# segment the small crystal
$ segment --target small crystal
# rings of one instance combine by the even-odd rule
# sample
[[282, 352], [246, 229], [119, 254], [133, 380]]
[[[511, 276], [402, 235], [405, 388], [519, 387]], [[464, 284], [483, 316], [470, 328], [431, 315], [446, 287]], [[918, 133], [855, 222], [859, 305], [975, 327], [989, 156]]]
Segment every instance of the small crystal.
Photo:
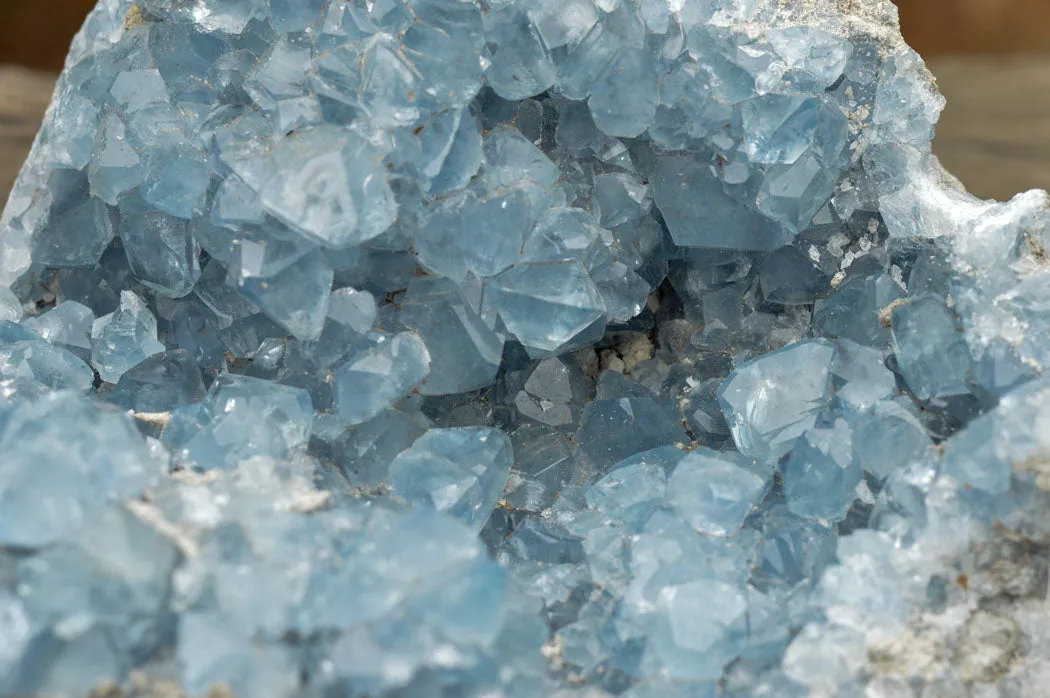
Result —
[[158, 341], [156, 319], [138, 296], [131, 292], [122, 292], [119, 310], [94, 321], [91, 331], [91, 362], [103, 380], [115, 384], [123, 374], [149, 357], [165, 350], [164, 345]]
[[426, 507], [451, 514], [461, 519], [478, 532], [494, 509], [506, 483], [513, 460], [512, 446], [509, 439], [499, 431], [485, 428], [432, 429], [413, 443], [412, 447], [398, 455], [390, 466], [390, 480], [393, 491], [414, 506]]

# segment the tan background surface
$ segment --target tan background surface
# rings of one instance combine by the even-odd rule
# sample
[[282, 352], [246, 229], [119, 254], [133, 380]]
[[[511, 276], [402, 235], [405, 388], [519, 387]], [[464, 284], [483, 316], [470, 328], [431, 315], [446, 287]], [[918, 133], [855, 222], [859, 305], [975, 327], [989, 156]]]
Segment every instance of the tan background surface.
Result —
[[[935, 149], [947, 167], [977, 194], [1002, 198], [1032, 187], [1050, 188], [1050, 0], [898, 0], [905, 36], [927, 59], [950, 103], [939, 127]], [[52, 71], [60, 68], [70, 38], [95, 0], [0, 0], [0, 200], [2, 204], [50, 97]], [[43, 71], [36, 73], [4, 64], [16, 63]]]

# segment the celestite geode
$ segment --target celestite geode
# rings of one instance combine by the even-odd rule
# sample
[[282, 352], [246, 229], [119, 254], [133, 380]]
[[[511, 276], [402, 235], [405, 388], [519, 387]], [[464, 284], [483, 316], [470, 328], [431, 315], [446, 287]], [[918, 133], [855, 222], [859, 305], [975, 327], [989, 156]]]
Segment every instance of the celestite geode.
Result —
[[1050, 503], [1050, 228], [1046, 193], [1029, 191], [1004, 204], [974, 200], [941, 170], [929, 147], [942, 102], [920, 58], [901, 41], [889, 0], [100, 0], [74, 44], [43, 128], [0, 221], [0, 696], [240, 696], [244, 698], [676, 698], [926, 698], [1044, 696], [1050, 661], [1047, 591]]

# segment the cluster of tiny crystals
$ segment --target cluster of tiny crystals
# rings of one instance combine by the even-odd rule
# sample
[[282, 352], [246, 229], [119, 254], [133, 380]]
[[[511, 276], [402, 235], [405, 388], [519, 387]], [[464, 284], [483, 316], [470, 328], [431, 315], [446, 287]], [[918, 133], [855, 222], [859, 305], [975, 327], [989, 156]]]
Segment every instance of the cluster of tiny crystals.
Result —
[[940, 167], [929, 148], [943, 102], [920, 58], [901, 41], [889, 0], [101, 0], [74, 43], [45, 123], [0, 221], [0, 696], [76, 698], [237, 696], [241, 698], [1030, 698], [1044, 694], [1050, 671], [1050, 615], [1046, 608], [1050, 526], [1050, 232], [1046, 194], [1032, 191], [1003, 204], [973, 199]]

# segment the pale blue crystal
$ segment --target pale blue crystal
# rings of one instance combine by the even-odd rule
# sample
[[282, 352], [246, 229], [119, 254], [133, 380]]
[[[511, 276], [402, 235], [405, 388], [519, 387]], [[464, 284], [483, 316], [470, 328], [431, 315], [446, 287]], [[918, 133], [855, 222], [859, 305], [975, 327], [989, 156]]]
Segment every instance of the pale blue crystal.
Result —
[[1004, 399], [997, 408], [975, 420], [945, 446], [942, 467], [962, 489], [994, 496], [1009, 491], [1015, 473], [1024, 477], [1038, 477], [1040, 473], [1037, 455], [1045, 437], [1032, 420], [1045, 408], [1047, 393], [1046, 380], [1039, 380], [1017, 390]]
[[839, 286], [831, 296], [816, 309], [813, 319], [814, 327], [825, 336], [833, 338], [841, 337], [863, 344], [880, 347], [888, 346], [890, 339], [889, 329], [883, 326], [878, 317], [880, 311], [904, 295], [903, 289], [886, 274], [851, 278]]
[[194, 294], [212, 313], [219, 328], [224, 329], [236, 321], [250, 316], [260, 311], [253, 303], [237, 292], [226, 283], [228, 272], [224, 266], [215, 260], [211, 260], [204, 267], [199, 280], [194, 288]]
[[862, 469], [853, 456], [852, 433], [844, 421], [838, 420], [829, 427], [811, 428], [799, 439], [783, 466], [784, 490], [788, 509], [794, 514], [805, 517], [834, 521], [843, 519], [856, 497], [856, 490], [861, 481]]
[[758, 465], [749, 459], [738, 454], [723, 454], [701, 447], [687, 454], [676, 466], [667, 483], [669, 504], [701, 534], [716, 535], [729, 535], [741, 527], [753, 508], [761, 501], [772, 484], [772, 470]]
[[127, 140], [125, 124], [117, 115], [110, 115], [100, 126], [88, 175], [92, 194], [109, 205], [117, 205], [121, 196], [142, 183], [144, 169], [142, 159], [138, 151]]
[[764, 297], [770, 302], [788, 305], [804, 305], [812, 303], [828, 288], [830, 279], [813, 261], [810, 257], [794, 246], [785, 246], [767, 256], [760, 268], [760, 281]]
[[479, 169], [483, 158], [481, 134], [476, 119], [468, 109], [445, 111], [438, 115], [431, 127], [425, 127], [420, 139], [425, 165], [421, 172], [424, 179], [424, 187], [431, 196], [437, 196], [466, 186]]
[[192, 233], [188, 222], [161, 212], [146, 210], [139, 203], [125, 208], [118, 226], [118, 230], [132, 273], [142, 283], [169, 297], [178, 298], [190, 293], [200, 275], [200, 249]]
[[220, 378], [212, 386], [205, 402], [183, 407], [173, 412], [171, 422], [164, 428], [163, 439], [173, 450], [178, 460], [201, 468], [235, 469], [240, 462], [258, 456], [266, 456], [279, 460], [293, 459], [305, 452], [311, 433], [314, 415], [308, 392], [303, 390], [247, 377], [229, 375]]
[[212, 213], [212, 220], [216, 223], [222, 225], [250, 223], [262, 223], [266, 218], [257, 192], [234, 174], [225, 179], [216, 195], [214, 207]]
[[[161, 468], [150, 456], [144, 441], [129, 418], [70, 392], [59, 391], [34, 400], [29, 406], [4, 420], [0, 441], [5, 457], [0, 468], [0, 539], [4, 546], [39, 547], [53, 542], [75, 530], [90, 512], [99, 511], [109, 502], [137, 496], [160, 476]], [[65, 444], [77, 458], [54, 458], [55, 444]], [[38, 506], [41, 496], [53, 503], [50, 507]]]
[[5, 342], [0, 348], [0, 375], [6, 380], [29, 380], [52, 389], [85, 392], [92, 387], [94, 380], [94, 373], [84, 361], [69, 351], [37, 339], [32, 338]]
[[717, 165], [712, 158], [701, 156], [667, 155], [659, 157], [653, 177], [653, 197], [675, 242], [682, 246], [738, 249], [745, 250], [772, 250], [790, 242], [792, 235], [786, 228], [756, 211], [742, 206], [723, 191], [722, 184], [711, 170]]
[[[333, 459], [344, 473], [351, 484], [376, 487], [387, 481], [388, 468], [397, 455], [411, 446], [427, 429], [428, 423], [422, 415], [403, 412], [396, 410], [388, 410], [362, 424], [347, 429], [338, 421], [336, 436], [329, 446]], [[318, 432], [324, 426], [318, 423]], [[323, 438], [325, 434], [319, 433], [318, 437]]]
[[555, 427], [571, 426], [577, 423], [585, 397], [582, 379], [573, 369], [572, 365], [555, 358], [548, 358], [539, 362], [526, 379], [521, 390], [514, 398], [514, 405], [523, 416], [533, 421]]
[[835, 552], [836, 535], [834, 531], [821, 523], [791, 514], [783, 504], [763, 513], [758, 525], [761, 532], [761, 541], [759, 551], [759, 561], [752, 573], [752, 581], [759, 589], [786, 591], [805, 581], [815, 581], [825, 567], [832, 563]]
[[194, 148], [183, 146], [174, 148], [156, 151], [147, 158], [146, 169], [141, 192], [143, 199], [161, 211], [181, 219], [189, 219], [202, 210], [206, 202], [207, 192], [211, 177], [211, 167], [206, 154]]
[[686, 454], [678, 448], [671, 446], [662, 446], [630, 457], [612, 466], [612, 470], [588, 489], [586, 499], [588, 506], [623, 521], [631, 530], [641, 528], [658, 504], [664, 498], [669, 473], [680, 463]]
[[960, 323], [954, 313], [942, 300], [931, 295], [925, 295], [911, 299], [893, 311], [893, 344], [902, 375], [910, 390], [921, 400], [966, 394], [972, 377], [973, 363], [969, 348], [960, 333]]
[[215, 370], [224, 366], [226, 350], [237, 354], [235, 342], [228, 346], [220, 328], [221, 321], [202, 304], [189, 301], [178, 304], [168, 318], [168, 330], [167, 341], [169, 346], [183, 350], [204, 370]]
[[802, 99], [777, 95], [765, 95], [746, 102], [742, 105], [742, 117], [747, 155], [752, 162], [768, 164], [792, 164], [813, 144], [820, 117], [820, 101], [816, 99]]
[[503, 341], [485, 323], [468, 301], [461, 288], [450, 280], [415, 278], [410, 284], [407, 293], [402, 301], [400, 319], [407, 326], [417, 331], [422, 338], [431, 359], [431, 374], [421, 387], [420, 392], [425, 395], [441, 395], [465, 392], [486, 386], [493, 380], [499, 367], [503, 348]]
[[866, 471], [880, 477], [886, 477], [914, 462], [921, 462], [932, 443], [929, 433], [913, 410], [912, 405], [898, 401], [884, 401], [876, 404], [871, 410], [850, 419], [850, 424], [853, 431], [852, 440], [854, 455]]
[[588, 403], [584, 410], [576, 437], [580, 456], [592, 473], [604, 473], [613, 465], [632, 455], [662, 446], [667, 446], [687, 443], [688, 438], [681, 426], [680, 419], [671, 406], [652, 398], [636, 397], [624, 397], [617, 399], [598, 400]]
[[91, 362], [103, 380], [115, 384], [123, 374], [149, 357], [164, 351], [165, 347], [157, 338], [157, 324], [156, 319], [140, 298], [133, 293], [125, 291], [121, 295], [120, 305], [116, 312], [94, 320], [91, 331]]
[[111, 402], [134, 412], [149, 413], [163, 413], [201, 401], [205, 398], [205, 386], [196, 360], [184, 351], [176, 350], [152, 356], [125, 372], [117, 382], [116, 387], [106, 398]]
[[323, 0], [268, 0], [271, 20], [276, 30], [282, 33], [301, 31], [305, 30], [316, 22], [324, 6]]
[[540, 94], [554, 83], [556, 71], [545, 45], [537, 29], [523, 8], [510, 7], [494, 9], [485, 15], [486, 38], [488, 42], [489, 62], [485, 70], [487, 80], [497, 94], [508, 100], [519, 100]]
[[502, 498], [511, 506], [524, 511], [541, 512], [553, 505], [566, 487], [571, 484], [578, 470], [577, 462], [571, 451], [568, 438], [564, 434], [547, 427], [535, 425], [525, 425], [510, 433], [515, 460]]
[[480, 530], [494, 509], [506, 483], [513, 460], [512, 446], [509, 439], [499, 431], [487, 428], [432, 429], [415, 441], [411, 448], [398, 455], [390, 465], [390, 483], [394, 492], [413, 506], [429, 508], [448, 513], [463, 520], [474, 530]]
[[592, 89], [588, 104], [596, 125], [602, 132], [614, 137], [635, 137], [641, 135], [652, 123], [655, 117], [658, 95], [657, 77], [656, 72], [644, 50], [633, 48], [625, 48], [617, 52], [599, 76]]
[[598, 18], [598, 12], [591, 0], [567, 0], [563, 3], [552, 0], [540, 0], [528, 8], [529, 14], [548, 47], [555, 48], [578, 41], [593, 27]]
[[375, 346], [353, 356], [335, 371], [333, 378], [333, 387], [338, 413], [347, 425], [355, 425], [368, 421], [391, 406], [419, 384], [430, 373], [430, 357], [423, 342], [416, 333], [406, 332], [391, 337], [377, 336]]
[[46, 221], [39, 223], [39, 227], [31, 237], [31, 247], [34, 260], [42, 264], [63, 267], [90, 266], [96, 263], [114, 235], [113, 222], [104, 203], [90, 196], [88, 178], [76, 170], [55, 170], [48, 179], [47, 208], [38, 215], [46, 215]]
[[227, 283], [256, 305], [268, 316], [298, 338], [304, 340], [316, 339], [320, 336], [325, 322], [334, 273], [326, 257], [317, 249], [302, 245], [288, 245], [275, 241], [258, 242], [242, 240], [235, 250], [230, 262]]
[[328, 310], [329, 318], [359, 334], [364, 334], [373, 329], [377, 319], [377, 309], [375, 297], [366, 291], [362, 291], [352, 288], [342, 288], [332, 292]]
[[270, 155], [272, 171], [281, 173], [260, 183], [259, 192], [264, 210], [319, 243], [335, 247], [343, 247], [373, 238], [385, 231], [394, 220], [395, 204], [381, 164], [382, 153], [350, 131], [329, 126], [321, 126], [296, 133], [280, 141]]
[[531, 263], [520, 264], [487, 281], [486, 286], [492, 297], [492, 302], [506, 326], [526, 347], [539, 353], [558, 353], [589, 327], [603, 318], [605, 308], [603, 300], [587, 273], [578, 262], [559, 262]]
[[44, 340], [76, 350], [91, 350], [91, 330], [95, 317], [93, 312], [85, 306], [75, 301], [64, 301], [42, 315], [26, 319], [23, 326], [39, 335]]
[[657, 618], [646, 649], [646, 658], [650, 657], [661, 666], [670, 678], [680, 680], [713, 679], [720, 675], [725, 665], [732, 661], [744, 646], [747, 635], [747, 598], [744, 591], [721, 580], [699, 579], [684, 584], [668, 586], [662, 595]]
[[422, 224], [416, 250], [422, 264], [431, 271], [457, 281], [463, 280], [468, 272], [481, 276], [497, 274], [515, 262], [520, 252], [526, 232], [534, 221], [532, 208], [527, 192], [520, 190], [488, 194], [468, 190], [461, 194], [439, 202], [427, 215]]
[[0, 289], [0, 322], [13, 323], [18, 322], [22, 319], [24, 312], [21, 303], [15, 294], [5, 287]]
[[809, 340], [792, 345], [744, 364], [729, 376], [720, 390], [719, 401], [737, 446], [741, 452], [764, 461], [777, 458], [789, 451], [794, 443], [805, 431], [814, 427], [822, 410], [828, 406], [833, 395], [831, 380], [832, 365], [836, 349], [827, 341]]
[[[1045, 195], [1029, 191], [1004, 204], [979, 201], [957, 188], [930, 153], [942, 102], [919, 56], [902, 44], [880, 3], [779, 3], [762, 0], [101, 0], [73, 44], [42, 129], [0, 220], [0, 695], [221, 694], [268, 698], [302, 696], [590, 696], [746, 698], [920, 694], [974, 690], [1041, 696], [1040, 572], [1046, 536], [1048, 311], [1045, 253], [1050, 237]], [[1015, 649], [987, 660], [996, 678], [967, 674], [1004, 639]], [[979, 638], [987, 622], [1009, 630]]]

